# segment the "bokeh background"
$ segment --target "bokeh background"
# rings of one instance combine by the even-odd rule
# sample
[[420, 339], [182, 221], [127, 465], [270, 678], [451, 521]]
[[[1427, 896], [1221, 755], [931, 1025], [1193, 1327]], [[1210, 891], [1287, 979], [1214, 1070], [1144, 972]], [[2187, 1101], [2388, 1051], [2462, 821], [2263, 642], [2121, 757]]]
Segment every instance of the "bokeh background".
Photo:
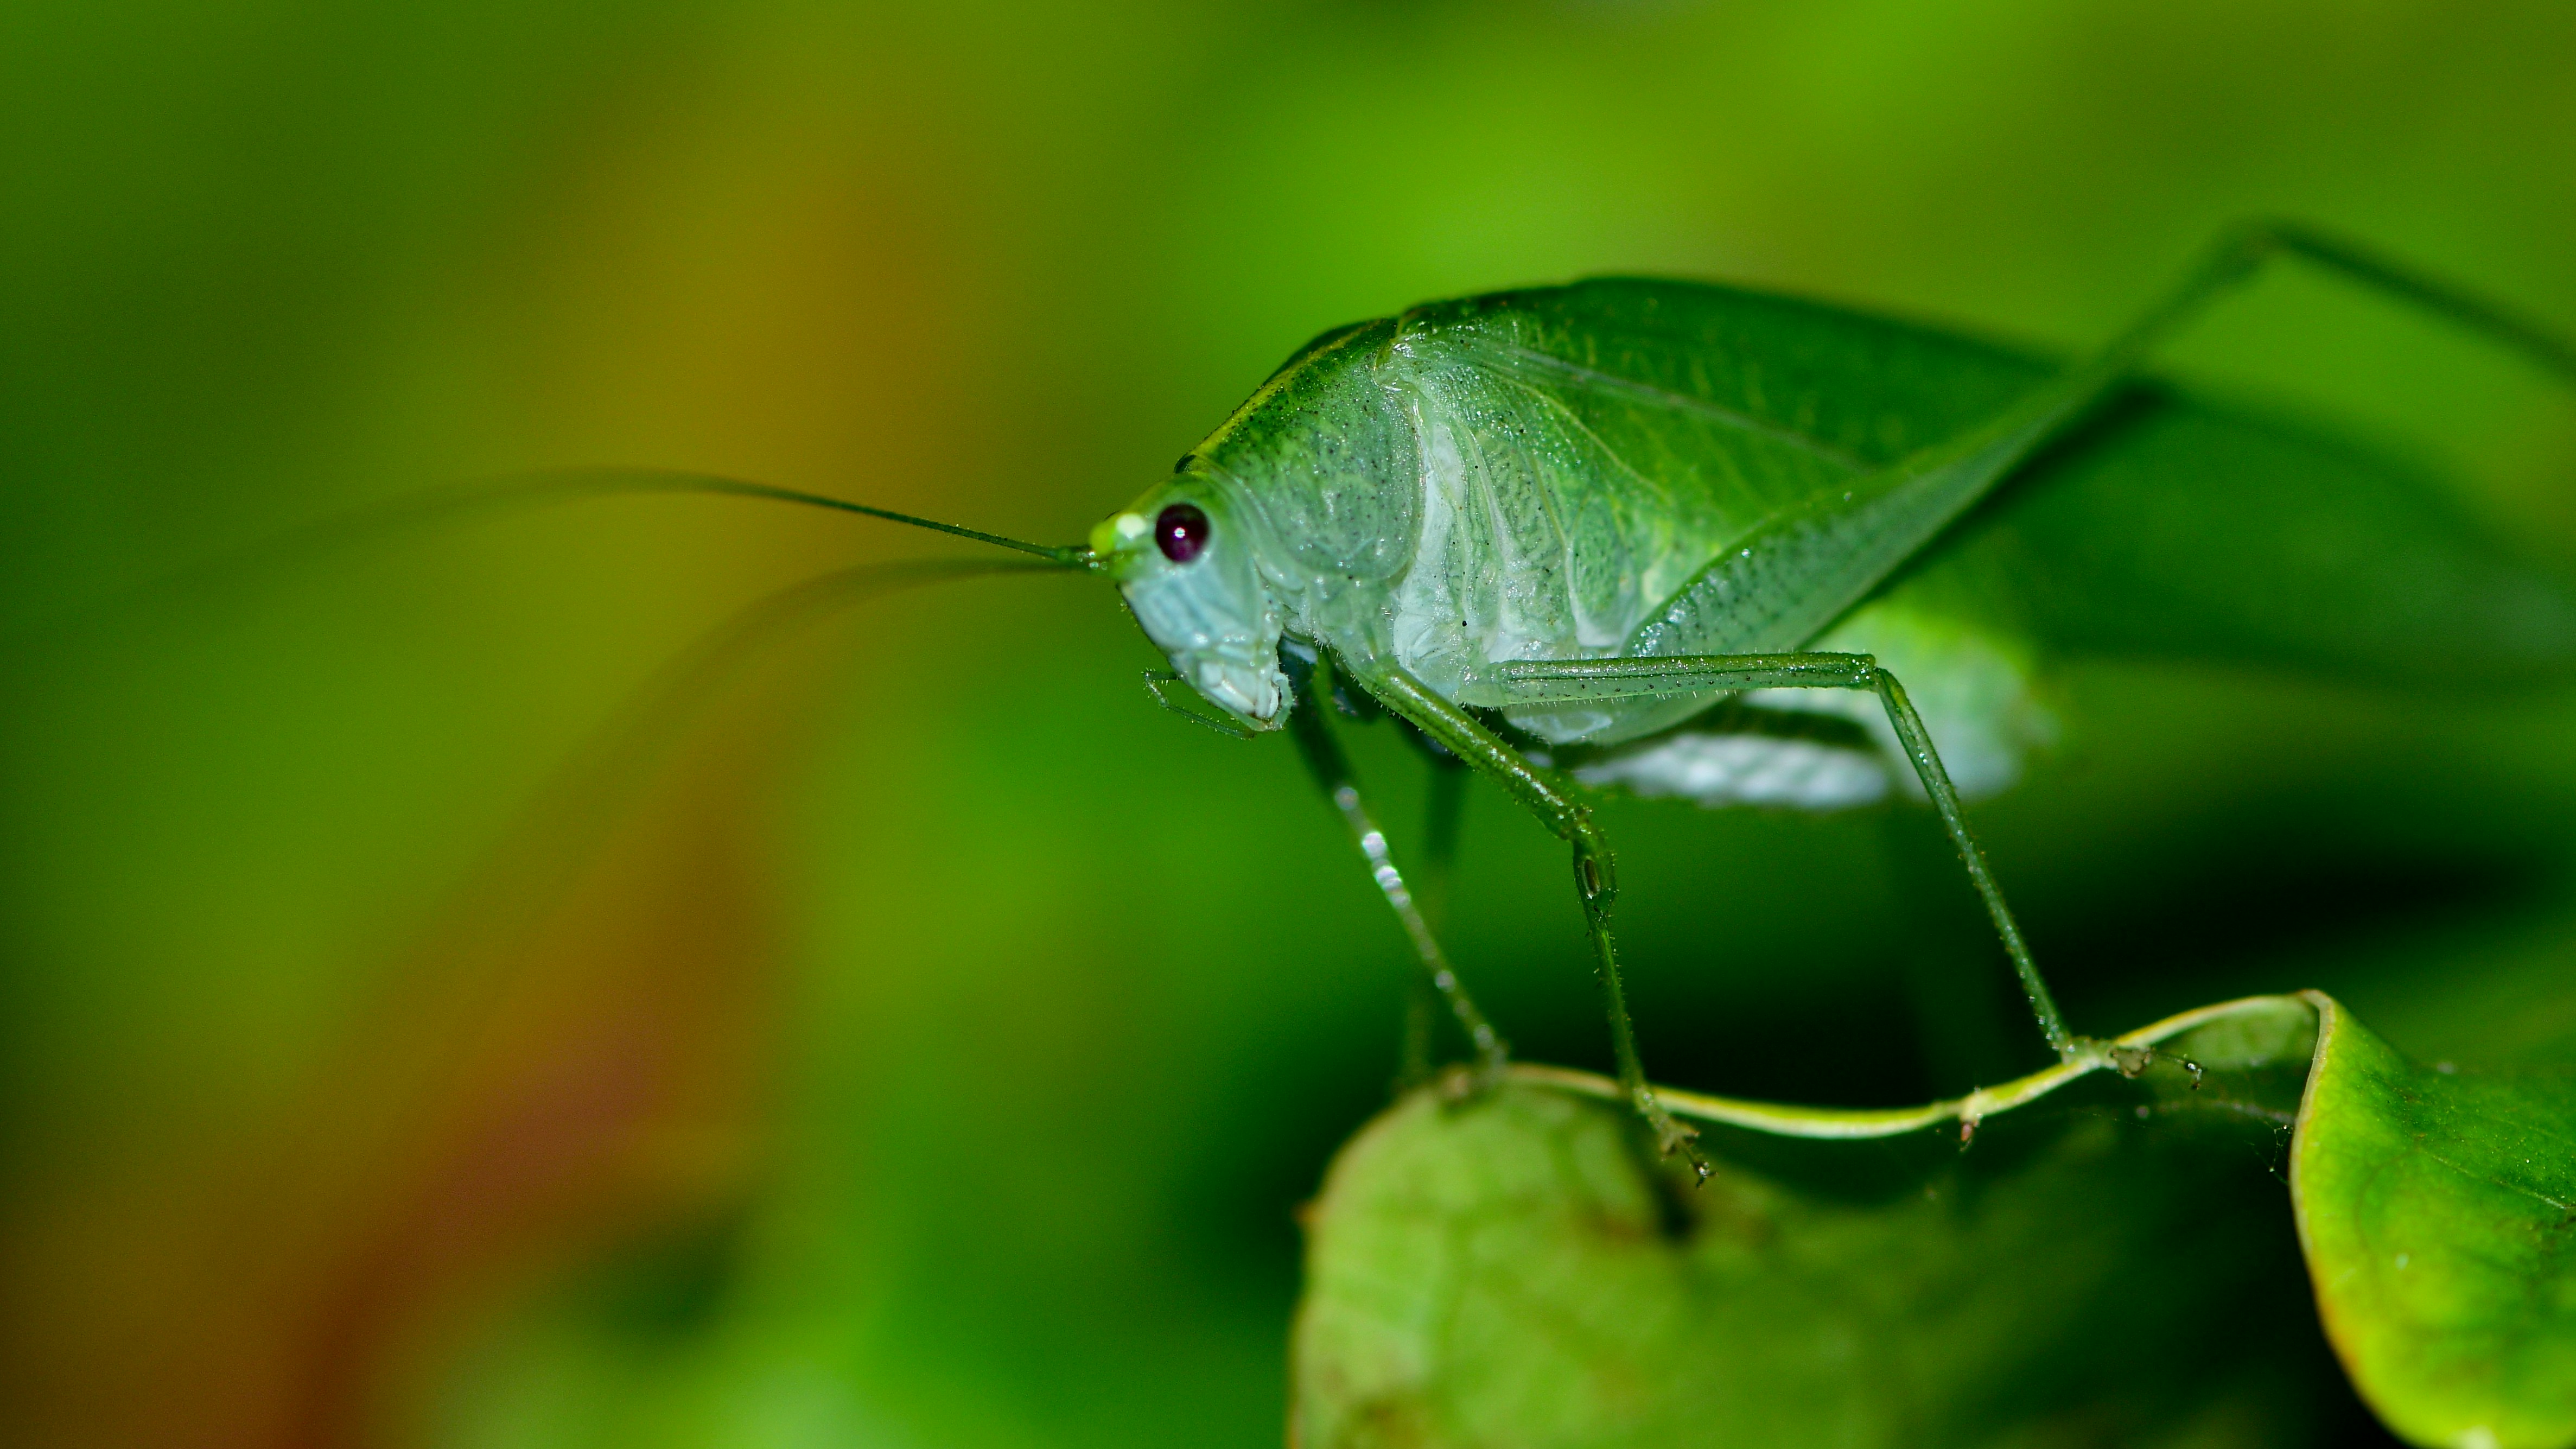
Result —
[[[973, 551], [863, 521], [733, 500], [654, 496], [487, 510], [318, 542], [299, 527], [457, 480], [574, 463], [698, 467], [1063, 542], [1146, 486], [1301, 340], [1329, 325], [1468, 290], [1616, 270], [1724, 277], [1870, 304], [2065, 349], [2105, 336], [2226, 219], [2265, 210], [2313, 216], [2576, 322], [2576, 11], [2560, 4], [1641, 0], [864, 5], [19, 0], [0, 10], [0, 742], [0, 1439], [64, 1445], [1213, 1445], [1278, 1438], [1301, 1201], [1394, 1071], [1402, 945], [1282, 740], [1234, 745], [1154, 711], [1135, 683], [1153, 657], [1109, 594], [1082, 578], [992, 579], [897, 594], [778, 639], [714, 681], [669, 666], [751, 600], [844, 563]], [[2576, 750], [2564, 699], [2465, 700], [2224, 676], [2174, 661], [2068, 661], [2065, 752], [1979, 819], [2080, 1026], [2107, 1031], [2235, 991], [2326, 985], [2420, 1056], [2563, 1060], [2576, 1036]], [[1648, 1059], [1667, 1081], [1775, 1097], [1893, 1101], [2013, 1070], [2032, 1049], [1952, 968], [1983, 948], [1917, 813], [1816, 818], [1614, 806]], [[2576, 561], [2576, 410], [2512, 363], [2310, 277], [2282, 277], [2198, 331], [2173, 366], [2434, 462], [2467, 505], [2545, 559]], [[1472, 797], [1454, 952], [1525, 1054], [1586, 1064], [1606, 1057], [1558, 850], [1495, 795]], [[2369, 1434], [2317, 1350], [2275, 1440]], [[1396, 823], [1418, 810], [1419, 770], [1392, 740], [1354, 742]]]

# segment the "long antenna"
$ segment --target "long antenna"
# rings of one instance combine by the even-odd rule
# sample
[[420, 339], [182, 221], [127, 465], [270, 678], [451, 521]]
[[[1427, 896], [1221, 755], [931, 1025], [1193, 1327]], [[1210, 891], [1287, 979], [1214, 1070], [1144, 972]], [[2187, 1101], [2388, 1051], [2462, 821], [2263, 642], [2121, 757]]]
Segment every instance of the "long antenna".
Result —
[[604, 491], [652, 491], [697, 492], [767, 499], [857, 514], [993, 545], [1042, 558], [1061, 568], [1091, 569], [1097, 561], [1085, 545], [1047, 546], [833, 497], [715, 475], [655, 469], [568, 469], [561, 476], [578, 489], [585, 482]]
[[1028, 554], [1059, 570], [1098, 571], [1101, 563], [1086, 545], [1051, 547], [827, 496], [715, 475], [649, 468], [590, 467], [530, 471], [433, 488], [329, 517], [186, 566], [169, 574], [0, 633], [0, 658], [70, 630], [210, 588], [238, 587], [276, 576], [281, 570], [483, 514], [586, 498], [651, 493], [693, 493], [748, 497], [854, 513]]

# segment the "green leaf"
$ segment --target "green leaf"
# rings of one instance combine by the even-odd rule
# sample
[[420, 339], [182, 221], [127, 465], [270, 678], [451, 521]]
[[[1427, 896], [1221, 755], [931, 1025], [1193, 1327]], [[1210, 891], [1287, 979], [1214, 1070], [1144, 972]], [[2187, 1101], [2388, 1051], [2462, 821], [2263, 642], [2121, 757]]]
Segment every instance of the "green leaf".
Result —
[[[1639, 1151], [1626, 1112], [1524, 1079], [1461, 1102], [1417, 1092], [1363, 1131], [1334, 1166], [1310, 1219], [1309, 1284], [1295, 1332], [1295, 1441], [1308, 1448], [1412, 1445], [1956, 1444], [1997, 1442], [2018, 1433], [2067, 1442], [2140, 1442], [2212, 1399], [2243, 1400], [2236, 1442], [2261, 1443], [2277, 1428], [2234, 1341], [2207, 1328], [2238, 1317], [2249, 1281], [2296, 1305], [2295, 1274], [2264, 1160], [2289, 1114], [2314, 1017], [2303, 1004], [2272, 998], [2168, 1038], [2167, 1054], [2134, 1083], [2109, 1072], [2063, 1073], [1963, 1146], [1958, 1118], [1984, 1109], [1955, 1102], [1921, 1120], [1789, 1109], [1774, 1129], [1838, 1135], [1895, 1131], [1869, 1142], [1796, 1140], [1742, 1126], [1712, 1128], [1705, 1143], [1724, 1164], [1716, 1181], [1694, 1193]], [[1784, 1109], [1685, 1099], [1705, 1121], [1712, 1106], [1761, 1117]], [[2180, 1057], [2209, 1069], [2196, 1091]]]
[[2547, 1449], [2576, 1442], [2576, 1080], [2494, 1077], [2411, 1064], [2320, 992], [2205, 1007], [2121, 1038], [2093, 1057], [1947, 1102], [1891, 1111], [1808, 1108], [1666, 1093], [1675, 1112], [1705, 1124], [1719, 1177], [1697, 1194], [1642, 1150], [1615, 1083], [1584, 1073], [1530, 1066], [1485, 1095], [1415, 1093], [1363, 1131], [1339, 1158], [1310, 1217], [1309, 1279], [1295, 1334], [1297, 1442], [1308, 1447], [2116, 1442], [2276, 1443], [2299, 1436], [2301, 1408], [2262, 1393], [2266, 1359], [2312, 1339], [2268, 1172], [2287, 1131], [2298, 1241], [2330, 1339], [2364, 1398], [2396, 1432], [2422, 1445]]
[[2292, 1158], [2292, 1197], [2328, 1335], [2365, 1398], [2395, 1431], [2420, 1444], [2529, 1449], [2576, 1444], [2576, 1084], [2565, 1077], [2502, 1078], [2418, 1065], [2400, 1055], [2329, 998], [2316, 995], [2321, 1029]]

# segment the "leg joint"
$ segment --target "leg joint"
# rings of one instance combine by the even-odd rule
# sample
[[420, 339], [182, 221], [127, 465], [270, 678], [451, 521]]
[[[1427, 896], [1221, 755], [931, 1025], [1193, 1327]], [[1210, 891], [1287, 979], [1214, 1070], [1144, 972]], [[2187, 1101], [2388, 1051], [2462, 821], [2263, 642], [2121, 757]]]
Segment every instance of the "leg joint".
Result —
[[1587, 910], [1596, 914], [1607, 911], [1618, 891], [1614, 858], [1607, 841], [1597, 829], [1590, 827], [1587, 819], [1585, 830], [1573, 839], [1572, 861], [1578, 892]]

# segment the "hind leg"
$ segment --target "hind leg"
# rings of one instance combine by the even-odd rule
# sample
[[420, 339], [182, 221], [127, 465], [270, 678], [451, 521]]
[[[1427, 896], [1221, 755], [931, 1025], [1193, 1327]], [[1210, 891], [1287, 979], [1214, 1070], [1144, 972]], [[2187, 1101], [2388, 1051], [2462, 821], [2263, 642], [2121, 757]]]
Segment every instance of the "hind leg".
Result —
[[1709, 698], [1756, 688], [1829, 688], [1870, 691], [1879, 697], [1909, 762], [1940, 817], [2014, 967], [2027, 1002], [2049, 1047], [2064, 1061], [2086, 1057], [2096, 1048], [2070, 1035], [2014, 918], [1967, 824], [1956, 791], [1935, 746], [1900, 682], [1867, 654], [1797, 653], [1777, 655], [1683, 656], [1513, 663], [1503, 668], [1504, 694], [1517, 707], [1607, 700]]

